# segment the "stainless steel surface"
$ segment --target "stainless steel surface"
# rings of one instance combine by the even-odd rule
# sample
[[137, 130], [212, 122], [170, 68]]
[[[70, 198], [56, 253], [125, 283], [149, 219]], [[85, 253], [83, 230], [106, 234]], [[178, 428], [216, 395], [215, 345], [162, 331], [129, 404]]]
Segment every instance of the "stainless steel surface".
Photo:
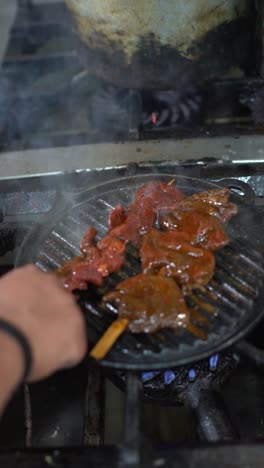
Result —
[[197, 160], [198, 163], [205, 158], [212, 158], [221, 160], [225, 163], [235, 163], [264, 162], [264, 136], [242, 136], [238, 138], [234, 137], [196, 138], [184, 140], [161, 140], [112, 143], [103, 143], [37, 150], [24, 150], [1, 154], [0, 161], [0, 179], [17, 178], [26, 176], [43, 175], [72, 171], [89, 170], [97, 168], [106, 168], [133, 163], [153, 161], [180, 161]]

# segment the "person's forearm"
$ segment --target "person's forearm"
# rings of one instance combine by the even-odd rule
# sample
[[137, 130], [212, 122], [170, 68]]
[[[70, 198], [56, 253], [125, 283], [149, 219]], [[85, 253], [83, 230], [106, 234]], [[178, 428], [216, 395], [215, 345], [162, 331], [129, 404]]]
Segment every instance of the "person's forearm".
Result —
[[23, 373], [23, 355], [21, 351], [20, 347], [12, 337], [10, 337], [5, 333], [0, 331], [0, 415], [1, 415], [5, 406], [15, 391], [21, 380]]

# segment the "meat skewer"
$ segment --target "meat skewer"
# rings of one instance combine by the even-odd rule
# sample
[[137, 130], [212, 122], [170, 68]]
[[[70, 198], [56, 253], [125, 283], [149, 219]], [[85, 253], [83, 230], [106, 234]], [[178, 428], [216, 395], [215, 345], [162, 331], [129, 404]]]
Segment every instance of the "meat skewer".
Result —
[[[197, 332], [190, 322], [190, 316], [192, 312], [188, 308], [180, 289], [172, 278], [140, 274], [122, 281], [115, 290], [110, 292], [104, 296], [103, 301], [105, 304], [110, 303], [116, 305], [119, 310], [119, 319], [115, 320], [90, 352], [90, 356], [97, 360], [103, 359], [123, 332], [128, 328], [134, 333], [153, 333], [161, 328], [188, 328], [194, 332]], [[175, 315], [177, 319], [175, 322]]]
[[119, 283], [114, 291], [110, 292], [103, 297], [103, 302], [113, 304], [118, 307], [119, 317], [129, 320], [128, 328], [134, 333], [152, 333], [162, 328], [172, 328], [187, 327], [189, 322], [189, 312], [182, 293], [179, 287], [173, 279], [168, 277], [141, 274], [128, 278]]

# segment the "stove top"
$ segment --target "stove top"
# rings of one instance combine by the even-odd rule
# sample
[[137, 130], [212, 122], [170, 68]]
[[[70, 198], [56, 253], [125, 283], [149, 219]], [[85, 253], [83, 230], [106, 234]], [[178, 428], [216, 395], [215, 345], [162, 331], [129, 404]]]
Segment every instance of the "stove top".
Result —
[[[264, 384], [262, 368], [252, 364], [236, 352], [230, 349], [227, 355], [222, 354], [188, 367], [168, 370], [158, 374], [123, 375], [103, 372], [84, 363], [75, 369], [57, 374], [45, 381], [20, 390], [10, 404], [0, 424], [0, 460], [10, 466], [23, 462], [31, 466], [82, 466], [85, 462], [95, 466], [103, 465], [107, 459], [110, 466], [119, 460], [121, 466], [131, 465], [138, 466], [141, 459], [143, 466], [199, 466], [207, 456], [208, 466], [221, 462], [221, 466], [230, 466], [230, 443], [235, 444], [233, 449], [237, 456], [233, 466], [258, 466], [258, 456], [264, 436], [263, 424], [264, 416], [263, 396]], [[124, 176], [148, 173], [151, 167], [155, 172], [166, 173], [171, 172], [213, 181], [233, 180], [234, 189], [244, 193], [249, 203], [253, 203], [259, 212], [259, 223], [264, 221], [263, 195], [264, 166], [260, 163], [234, 165], [211, 160], [180, 163], [142, 163], [101, 170], [93, 170], [37, 177], [2, 180], [0, 194], [2, 210], [0, 228], [1, 274], [12, 268], [16, 251], [28, 230], [48, 212], [59, 199], [88, 186], [95, 186], [102, 182]], [[262, 346], [263, 324], [262, 323], [251, 337], [252, 343]], [[209, 444], [218, 444], [214, 452]], [[78, 446], [78, 450], [71, 449]]]

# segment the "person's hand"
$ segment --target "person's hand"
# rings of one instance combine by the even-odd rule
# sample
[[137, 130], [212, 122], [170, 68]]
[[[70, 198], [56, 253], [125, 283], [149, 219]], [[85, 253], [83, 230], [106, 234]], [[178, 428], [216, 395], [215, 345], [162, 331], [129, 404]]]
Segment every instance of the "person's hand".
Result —
[[19, 329], [26, 337], [31, 345], [33, 362], [29, 380], [35, 381], [45, 377], [60, 369], [73, 366], [79, 363], [85, 355], [87, 347], [84, 319], [72, 295], [61, 287], [55, 275], [42, 272], [35, 266], [30, 265], [13, 271], [4, 276], [0, 281], [0, 318], [7, 320]]

